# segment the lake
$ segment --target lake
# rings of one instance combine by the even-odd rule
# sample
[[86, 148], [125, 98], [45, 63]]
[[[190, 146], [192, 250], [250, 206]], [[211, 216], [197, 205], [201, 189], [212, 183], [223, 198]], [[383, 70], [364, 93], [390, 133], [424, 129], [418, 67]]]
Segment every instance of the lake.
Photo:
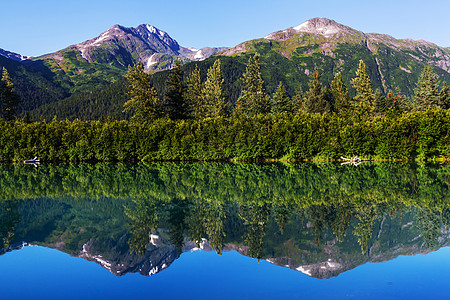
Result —
[[0, 298], [29, 297], [35, 299], [137, 298], [142, 299], [178, 298], [215, 299], [440, 299], [448, 297], [447, 279], [450, 275], [450, 165], [437, 163], [363, 163], [357, 166], [328, 163], [168, 163], [151, 163], [43, 164], [37, 167], [21, 164], [0, 164], [0, 271]]

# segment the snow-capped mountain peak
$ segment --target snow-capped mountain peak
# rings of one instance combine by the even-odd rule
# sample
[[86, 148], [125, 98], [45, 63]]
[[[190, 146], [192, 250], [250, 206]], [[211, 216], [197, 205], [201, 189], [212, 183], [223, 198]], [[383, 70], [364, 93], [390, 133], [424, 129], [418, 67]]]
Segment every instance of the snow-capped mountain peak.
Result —
[[0, 49], [0, 55], [7, 58], [17, 61], [23, 61], [31, 58], [33, 57], [23, 56], [23, 55], [12, 52], [6, 50]]
[[318, 34], [328, 37], [337, 33], [341, 31], [340, 25], [333, 20], [322, 18], [316, 18], [305, 21], [301, 24], [292, 28], [298, 32], [304, 32]]

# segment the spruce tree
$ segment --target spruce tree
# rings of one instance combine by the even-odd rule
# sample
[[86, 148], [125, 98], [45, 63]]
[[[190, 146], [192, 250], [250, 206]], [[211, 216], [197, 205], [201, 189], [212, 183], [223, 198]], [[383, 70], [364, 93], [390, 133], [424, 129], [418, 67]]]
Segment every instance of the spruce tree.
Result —
[[294, 106], [286, 91], [284, 86], [282, 82], [280, 82], [275, 93], [274, 94], [272, 100], [271, 112], [275, 114], [276, 113], [291, 112], [294, 110]]
[[128, 95], [132, 98], [124, 104], [124, 112], [130, 111], [134, 111], [134, 115], [132, 117], [132, 121], [141, 122], [151, 121], [161, 116], [161, 112], [160, 111], [161, 107], [159, 99], [157, 95], [156, 89], [151, 87], [150, 78], [148, 74], [144, 70], [144, 65], [140, 61], [133, 67], [129, 67], [126, 77], [128, 81]]
[[352, 87], [356, 89], [357, 93], [352, 102], [353, 109], [363, 114], [371, 115], [374, 110], [374, 103], [375, 97], [373, 91], [372, 85], [369, 77], [366, 71], [366, 67], [363, 61], [364, 60], [360, 60], [358, 69], [356, 72], [356, 77], [351, 80]]
[[425, 110], [428, 108], [435, 108], [439, 107], [440, 101], [440, 97], [439, 84], [437, 76], [432, 70], [431, 66], [426, 66], [420, 76], [415, 89], [414, 88], [413, 105], [415, 110]]
[[4, 66], [2, 72], [2, 77], [0, 83], [0, 95], [1, 113], [1, 117], [7, 120], [14, 120], [17, 115], [17, 108], [20, 100], [19, 96], [15, 93], [14, 89], [14, 85], [10, 76], [6, 68]]
[[169, 118], [174, 120], [181, 119], [186, 119], [189, 114], [189, 107], [187, 102], [184, 96], [185, 92], [185, 87], [183, 83], [183, 71], [181, 68], [181, 64], [177, 61], [174, 66], [170, 71], [168, 78], [165, 83], [166, 91], [165, 89], [164, 108], [165, 112]]
[[251, 115], [260, 114], [265, 114], [270, 112], [270, 97], [266, 93], [264, 87], [264, 83], [261, 75], [260, 66], [260, 56], [256, 53], [253, 58], [250, 56], [246, 70], [241, 79], [243, 83], [243, 87], [240, 95], [237, 102], [237, 111], [240, 112]]
[[203, 102], [203, 84], [201, 80], [201, 74], [197, 64], [192, 73], [188, 76], [187, 81], [187, 87], [185, 95], [185, 98], [188, 104], [191, 109], [191, 114], [193, 118], [198, 119], [204, 118], [205, 114], [205, 106]]
[[205, 117], [218, 118], [216, 117], [224, 116], [225, 112], [225, 99], [222, 88], [224, 81], [222, 74], [222, 70], [220, 61], [218, 58], [214, 63], [212, 67], [208, 69], [207, 78], [204, 84], [203, 91], [203, 101], [205, 105]]
[[442, 89], [441, 89], [439, 97], [440, 97], [440, 107], [443, 109], [450, 109], [450, 92], [449, 88], [445, 82], [444, 83]]
[[293, 108], [295, 112], [299, 110], [304, 110], [304, 94], [302, 89], [300, 89], [293, 98], [292, 102], [293, 106]]
[[344, 84], [341, 73], [339, 71], [334, 77], [330, 87], [330, 91], [334, 99], [336, 110], [338, 113], [343, 114], [347, 114], [350, 110], [350, 99], [347, 86]]
[[330, 96], [327, 91], [327, 88], [323, 87], [320, 81], [320, 77], [319, 72], [316, 70], [314, 71], [312, 79], [308, 82], [309, 88], [304, 97], [303, 110], [309, 113], [323, 113], [332, 111], [333, 107], [331, 101]]
[[[375, 91], [374, 100], [374, 111], [378, 114], [385, 114], [390, 108], [390, 104], [391, 104], [388, 98], [384, 95], [383, 94], [380, 89], [378, 89]], [[392, 95], [392, 91], [389, 91], [388, 95]]]

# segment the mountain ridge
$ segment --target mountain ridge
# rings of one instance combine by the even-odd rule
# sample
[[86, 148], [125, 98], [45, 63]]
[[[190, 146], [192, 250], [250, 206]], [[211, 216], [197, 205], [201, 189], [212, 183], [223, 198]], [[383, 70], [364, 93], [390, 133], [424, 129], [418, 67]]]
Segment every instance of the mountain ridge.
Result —
[[[228, 101], [234, 104], [240, 91], [240, 80], [249, 57], [257, 53], [261, 55], [261, 69], [267, 93], [273, 93], [280, 82], [284, 84], [288, 93], [292, 97], [297, 93], [308, 88], [307, 84], [314, 69], [318, 69], [323, 83], [327, 86], [333, 80], [334, 74], [341, 72], [344, 82], [349, 89], [351, 97], [355, 93], [350, 82], [354, 76], [360, 59], [364, 61], [374, 89], [380, 89], [384, 94], [392, 90], [408, 97], [412, 96], [420, 74], [426, 65], [431, 65], [441, 82], [450, 82], [450, 49], [422, 40], [398, 39], [386, 34], [366, 33], [325, 18], [313, 18], [298, 25], [282, 30], [275, 31], [263, 37], [243, 42], [231, 48], [217, 47], [196, 49], [182, 46], [166, 32], [148, 24], [142, 24], [136, 27], [127, 27], [116, 24], [96, 37], [67, 47], [56, 52], [27, 60], [14, 62], [22, 65], [33, 72], [33, 79], [39, 73], [44, 74], [45, 80], [61, 89], [54, 97], [48, 98], [33, 91], [34, 98], [32, 104], [26, 103], [22, 106], [27, 110], [32, 110], [44, 104], [51, 105], [75, 94], [87, 93], [100, 88], [108, 88], [110, 84], [120, 81], [128, 70], [128, 66], [142, 60], [147, 72], [153, 73], [170, 69], [176, 60], [188, 65], [184, 69], [188, 74], [196, 64], [204, 75], [214, 59], [221, 58], [225, 82], [224, 88], [228, 96]], [[152, 78], [160, 96], [164, 91], [164, 82], [167, 73]], [[3, 61], [14, 61], [1, 54], [0, 67], [4, 66]], [[19, 75], [25, 77], [18, 79], [23, 81], [28, 78], [23, 70]], [[26, 98], [30, 93], [23, 92], [20, 96], [28, 102]], [[101, 111], [100, 115], [109, 115], [109, 111]], [[26, 84], [16, 85], [20, 91]], [[46, 118], [53, 118], [45, 113]], [[41, 84], [35, 80], [37, 87]]]
[[[450, 48], [441, 47], [431, 42], [422, 40], [404, 39], [397, 39], [387, 34], [373, 33], [365, 33], [327, 18], [314, 18], [304, 22], [299, 25], [282, 30], [278, 30], [263, 37], [264, 40], [284, 42], [291, 41], [296, 38], [298, 43], [301, 39], [308, 38], [308, 34], [313, 36], [313, 42], [319, 42], [322, 53], [328, 56], [335, 57], [333, 50], [336, 50], [338, 44], [351, 42], [355, 43], [359, 42], [363, 42], [372, 53], [376, 54], [379, 49], [378, 45], [381, 44], [387, 45], [397, 50], [402, 50], [407, 49], [412, 51], [417, 50], [426, 56], [429, 56], [430, 48], [435, 50], [426, 62], [426, 63], [434, 65], [450, 73]], [[260, 39], [247, 41], [225, 51], [222, 55], [232, 55], [242, 53], [248, 51], [248, 47], [242, 46]], [[279, 52], [288, 59], [292, 53], [288, 52]], [[417, 60], [418, 57], [411, 56]], [[300, 46], [305, 43], [299, 43]], [[320, 37], [324, 38], [321, 41]]]

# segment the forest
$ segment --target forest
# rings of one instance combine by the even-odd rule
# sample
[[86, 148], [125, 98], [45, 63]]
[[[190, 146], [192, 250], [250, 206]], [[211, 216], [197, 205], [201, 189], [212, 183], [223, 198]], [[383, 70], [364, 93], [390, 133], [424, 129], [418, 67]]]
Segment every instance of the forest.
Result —
[[35, 123], [29, 114], [21, 119], [17, 118], [17, 100], [8, 72], [4, 68], [0, 95], [2, 100], [0, 127], [3, 133], [0, 139], [0, 161], [20, 161], [36, 155], [46, 161], [121, 161], [154, 160], [297, 160], [323, 159], [330, 160], [345, 156], [357, 155], [367, 159], [445, 159], [449, 158], [450, 94], [447, 83], [441, 83], [430, 67], [425, 67], [420, 77], [411, 99], [393, 91], [384, 94], [379, 90], [374, 91], [364, 63], [360, 61], [356, 76], [350, 81], [356, 94], [352, 97], [338, 72], [329, 86], [323, 85], [317, 68], [312, 74], [306, 91], [299, 91], [291, 98], [281, 81], [272, 96], [266, 92], [261, 73], [259, 54], [249, 57], [246, 69], [239, 81], [242, 90], [234, 103], [228, 101], [223, 88], [224, 81], [220, 58], [208, 68], [205, 78], [197, 66], [186, 76], [180, 64], [171, 69], [164, 83], [163, 94], [151, 75], [147, 74], [141, 62], [129, 68], [126, 78], [126, 94], [129, 100], [123, 104], [123, 111], [130, 116], [130, 120], [115, 120], [110, 116], [103, 116], [93, 121], [67, 120], [54, 119], [50, 122], [42, 118]]

